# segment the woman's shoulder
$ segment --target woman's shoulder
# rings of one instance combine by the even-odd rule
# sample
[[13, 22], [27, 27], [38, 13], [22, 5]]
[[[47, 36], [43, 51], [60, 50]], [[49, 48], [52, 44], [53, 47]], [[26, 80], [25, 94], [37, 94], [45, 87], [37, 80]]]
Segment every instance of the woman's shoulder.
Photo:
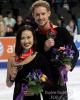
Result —
[[8, 58], [8, 62], [15, 62], [15, 56], [11, 56]]

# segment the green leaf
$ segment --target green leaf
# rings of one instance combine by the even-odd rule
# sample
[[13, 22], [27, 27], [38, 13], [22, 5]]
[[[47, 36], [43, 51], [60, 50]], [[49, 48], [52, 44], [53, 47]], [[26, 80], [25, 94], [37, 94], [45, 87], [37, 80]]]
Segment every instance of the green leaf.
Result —
[[43, 93], [43, 89], [42, 86], [38, 85], [34, 86], [30, 86], [29, 89], [30, 92], [36, 94], [37, 95], [41, 93], [42, 91]]
[[29, 85], [34, 85], [32, 86], [36, 85], [36, 82], [35, 81], [29, 81], [28, 85], [31, 86]]

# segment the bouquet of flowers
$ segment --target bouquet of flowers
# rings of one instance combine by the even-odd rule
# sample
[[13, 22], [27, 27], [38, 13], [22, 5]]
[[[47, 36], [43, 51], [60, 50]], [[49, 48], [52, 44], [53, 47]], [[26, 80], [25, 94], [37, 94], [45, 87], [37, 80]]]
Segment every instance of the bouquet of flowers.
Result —
[[52, 60], [53, 62], [57, 62], [55, 64], [55, 66], [59, 68], [60, 75], [64, 85], [68, 80], [67, 75], [66, 65], [65, 67], [66, 63], [67, 65], [71, 65], [71, 64], [73, 57], [74, 52], [71, 48], [71, 47], [67, 45], [68, 46], [61, 47], [58, 49], [54, 49], [54, 47], [52, 52], [54, 56]]
[[43, 92], [44, 83], [47, 81], [47, 76], [40, 71], [42, 70], [37, 70], [37, 69], [34, 71], [29, 73], [24, 80], [27, 82], [24, 84], [22, 84], [21, 93], [18, 95], [16, 100], [22, 100], [24, 99], [20, 99], [24, 97], [24, 91], [26, 90], [27, 91], [28, 89], [29, 92], [37, 95]]
[[42, 83], [46, 82], [47, 78], [47, 76], [40, 71], [42, 70], [37, 70], [33, 71], [31, 74], [31, 72], [27, 75], [26, 79], [27, 87], [28, 85], [28, 90], [37, 95], [41, 93], [42, 91], [43, 93], [43, 90], [44, 84]]

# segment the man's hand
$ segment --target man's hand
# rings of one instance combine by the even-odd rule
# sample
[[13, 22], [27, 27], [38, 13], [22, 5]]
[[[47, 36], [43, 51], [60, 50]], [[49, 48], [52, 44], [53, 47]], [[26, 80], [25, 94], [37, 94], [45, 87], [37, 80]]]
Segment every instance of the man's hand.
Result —
[[45, 43], [44, 47], [45, 51], [48, 51], [51, 47], [55, 45], [55, 43], [54, 39], [50, 38], [49, 39], [45, 41]]
[[67, 65], [67, 63], [65, 66], [67, 71], [70, 71], [71, 69], [71, 65]]

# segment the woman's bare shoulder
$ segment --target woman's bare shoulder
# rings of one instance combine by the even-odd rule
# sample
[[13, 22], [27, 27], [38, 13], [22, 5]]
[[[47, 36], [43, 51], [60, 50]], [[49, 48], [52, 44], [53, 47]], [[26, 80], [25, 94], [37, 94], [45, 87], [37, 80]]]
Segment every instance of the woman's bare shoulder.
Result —
[[10, 56], [8, 59], [9, 62], [14, 62], [15, 60], [15, 56]]

